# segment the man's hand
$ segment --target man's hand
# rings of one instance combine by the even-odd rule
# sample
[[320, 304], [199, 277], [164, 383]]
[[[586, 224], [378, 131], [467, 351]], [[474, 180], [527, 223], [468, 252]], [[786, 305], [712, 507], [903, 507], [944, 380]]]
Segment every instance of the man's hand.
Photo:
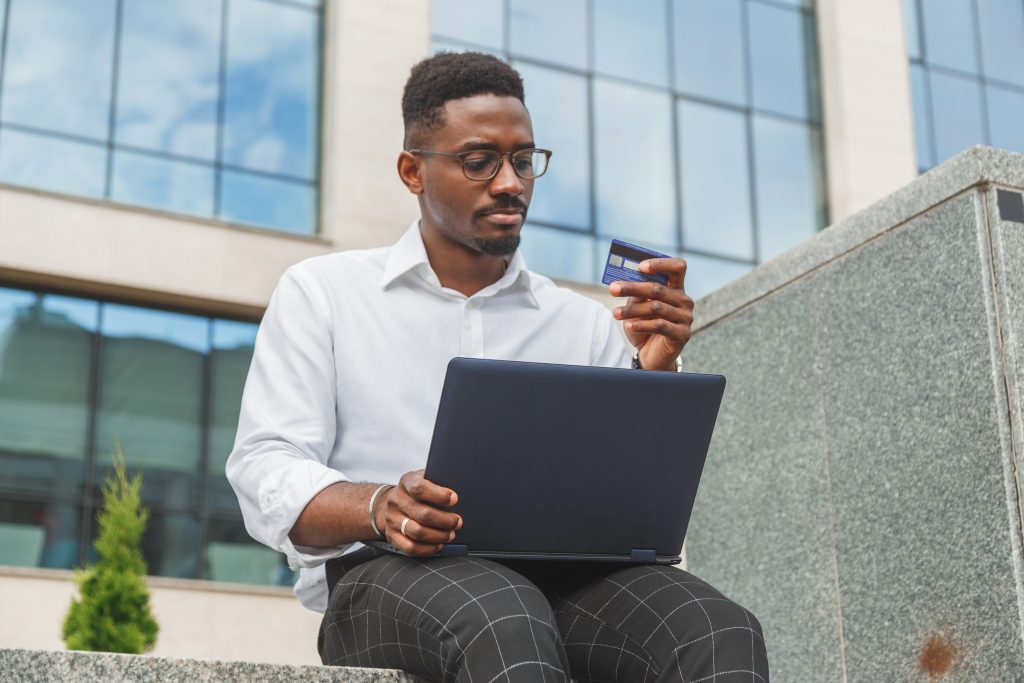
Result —
[[627, 303], [613, 310], [614, 317], [624, 321], [624, 327], [627, 338], [638, 350], [641, 367], [646, 369], [659, 370], [674, 370], [676, 359], [691, 336], [694, 302], [685, 292], [683, 288], [687, 265], [683, 258], [656, 258], [643, 261], [639, 267], [643, 274], [667, 274], [668, 283], [615, 281], [608, 287], [612, 296], [629, 296]]
[[450, 489], [436, 485], [424, 478], [422, 469], [404, 474], [396, 487], [387, 490], [383, 502], [376, 504], [375, 521], [387, 539], [395, 548], [409, 556], [428, 556], [438, 553], [443, 545], [455, 539], [455, 531], [463, 526], [461, 516], [441, 509], [457, 504], [457, 494]]

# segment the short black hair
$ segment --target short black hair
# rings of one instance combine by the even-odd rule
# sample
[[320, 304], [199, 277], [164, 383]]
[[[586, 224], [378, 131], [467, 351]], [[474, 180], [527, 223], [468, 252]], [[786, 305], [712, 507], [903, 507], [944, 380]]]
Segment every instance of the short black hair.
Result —
[[423, 136], [438, 129], [444, 124], [443, 107], [449, 101], [485, 94], [513, 97], [525, 103], [522, 78], [516, 70], [493, 55], [477, 52], [442, 52], [418, 62], [412, 69], [403, 93], [402, 106], [405, 133], [404, 144], [406, 149], [421, 145]]

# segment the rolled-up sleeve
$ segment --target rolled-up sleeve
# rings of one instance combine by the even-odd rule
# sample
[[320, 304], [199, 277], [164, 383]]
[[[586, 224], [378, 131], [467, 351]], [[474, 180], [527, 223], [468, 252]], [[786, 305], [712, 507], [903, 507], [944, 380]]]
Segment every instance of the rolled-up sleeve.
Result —
[[296, 546], [287, 538], [292, 526], [309, 501], [326, 486], [349, 478], [327, 465], [337, 434], [335, 370], [333, 348], [333, 326], [326, 300], [294, 267], [284, 274], [273, 294], [258, 331], [253, 358], [244, 388], [236, 439], [226, 466], [227, 478], [237, 495], [247, 531], [258, 541], [285, 554], [291, 568], [315, 567], [349, 547], [319, 548]]

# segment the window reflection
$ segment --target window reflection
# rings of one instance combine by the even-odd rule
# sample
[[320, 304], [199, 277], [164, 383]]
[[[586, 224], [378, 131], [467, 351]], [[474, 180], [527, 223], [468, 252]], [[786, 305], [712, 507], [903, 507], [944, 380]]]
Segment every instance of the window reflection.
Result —
[[307, 184], [273, 179], [239, 172], [223, 171], [221, 178], [220, 216], [228, 220], [274, 228], [284, 231], [305, 234], [312, 233], [316, 218], [316, 199], [315, 190]]
[[[199, 519], [192, 515], [165, 513], [151, 508], [147, 524], [141, 540], [142, 554], [147, 566], [147, 574], [152, 575], [179, 578], [197, 578], [199, 566], [198, 558], [199, 546]], [[93, 564], [98, 559], [95, 549], [95, 543], [98, 532], [98, 524], [94, 515], [91, 528], [91, 540], [88, 555], [88, 561]]]
[[9, 7], [6, 52], [4, 63], [2, 106], [0, 120], [104, 141], [108, 135], [116, 0], [94, 0], [88, 3], [57, 0], [11, 0]]
[[587, 0], [510, 0], [510, 50], [513, 55], [531, 57], [544, 61], [582, 69], [588, 68], [587, 35]]
[[213, 161], [216, 156], [216, 133], [220, 62], [221, 2], [210, 0], [179, 0], [169, 3], [158, 0], [124, 0], [122, 24], [121, 58], [119, 63], [116, 138], [120, 143]]
[[213, 212], [214, 178], [213, 168], [208, 165], [176, 161], [153, 156], [119, 151], [114, 153], [111, 198], [120, 202], [198, 216], [208, 216]]
[[80, 510], [74, 506], [53, 502], [17, 501], [0, 499], [0, 565], [7, 566], [61, 568], [68, 569], [78, 566], [79, 560], [81, 517]]
[[754, 266], [684, 252], [682, 256], [687, 260], [687, 269], [685, 281], [685, 288], [690, 297], [696, 300], [701, 298], [747, 273]]
[[430, 0], [430, 18], [432, 29], [435, 33], [450, 39], [497, 50], [504, 50], [503, 31], [503, 2], [481, 2], [477, 0]]
[[817, 118], [817, 99], [814, 89], [813, 43], [809, 38], [811, 31], [807, 17], [802, 13], [752, 1], [748, 6], [752, 76], [752, 95], [755, 108], [802, 118]]
[[586, 82], [584, 78], [549, 69], [515, 63], [523, 78], [536, 141], [539, 146], [553, 148], [554, 153], [547, 172], [535, 185], [529, 216], [537, 220], [588, 230], [590, 223], [590, 165], [588, 139]]
[[921, 56], [920, 35], [919, 30], [919, 19], [917, 9], [917, 0], [903, 0], [903, 17], [905, 34], [905, 38], [907, 42], [908, 53], [912, 59], [919, 59]]
[[0, 181], [49, 191], [89, 197], [103, 197], [105, 190], [107, 150], [104, 146], [78, 142], [17, 131], [11, 128], [0, 128]]
[[1009, 150], [1024, 153], [1024, 92], [991, 86], [987, 90], [989, 122], [989, 127], [992, 145]]
[[740, 105], [746, 102], [746, 81], [744, 59], [742, 0], [675, 0], [673, 7], [675, 50], [675, 68], [676, 86], [682, 92]]
[[932, 137], [930, 111], [927, 83], [928, 72], [919, 65], [910, 65], [910, 79], [915, 135], [916, 156], [918, 169], [927, 169], [934, 165], [934, 153], [932, 149]]
[[285, 556], [252, 540], [240, 520], [210, 519], [207, 524], [203, 556], [204, 560], [202, 577], [214, 581], [255, 584], [291, 586], [295, 581], [298, 575], [289, 569]]
[[935, 143], [935, 162], [940, 163], [974, 145], [984, 141], [984, 127], [981, 106], [981, 87], [977, 80], [931, 71], [929, 75]]
[[595, 69], [598, 73], [630, 79], [661, 86], [668, 86], [667, 18], [664, 0], [638, 0], [628, 3], [623, 3], [616, 0], [593, 0], [594, 58]]
[[1018, 85], [1024, 87], [1024, 3], [1019, 0], [980, 0], [977, 5], [984, 72], [987, 77]]
[[973, 4], [973, 0], [946, 0], [940, 3], [928, 2], [921, 3], [925, 49], [930, 63], [971, 73], [978, 73]]
[[580, 235], [562, 230], [553, 229], [529, 223], [524, 229], [520, 249], [530, 269], [558, 279], [577, 282], [595, 282], [600, 276], [594, 273], [594, 238], [587, 235]]

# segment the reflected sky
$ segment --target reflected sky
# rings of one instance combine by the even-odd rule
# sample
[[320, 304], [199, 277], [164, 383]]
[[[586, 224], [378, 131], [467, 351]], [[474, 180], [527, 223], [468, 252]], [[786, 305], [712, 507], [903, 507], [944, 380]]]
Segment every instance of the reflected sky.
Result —
[[755, 108], [801, 118], [814, 118], [817, 111], [809, 105], [808, 84], [813, 70], [808, 63], [808, 59], [814, 56], [807, 51], [806, 19], [803, 13], [756, 2], [748, 3], [748, 14], [750, 26], [751, 73], [753, 104]]
[[682, 255], [687, 260], [687, 270], [685, 280], [685, 290], [694, 301], [725, 285], [748, 272], [753, 266], [708, 257], [690, 253], [684, 251]]
[[587, 235], [579, 235], [567, 231], [548, 228], [528, 223], [523, 230], [520, 250], [530, 270], [542, 273], [550, 277], [570, 281], [591, 283], [597, 280], [594, 269], [594, 238]]
[[1013, 151], [1024, 153], [1024, 93], [996, 87], [990, 85], [987, 90], [990, 137], [990, 145]]
[[209, 350], [208, 327], [209, 319], [179, 313], [114, 304], [105, 304], [103, 311], [101, 332], [105, 337], [122, 338], [140, 338], [158, 341], [203, 353]]
[[14, 0], [10, 5], [0, 120], [104, 141], [108, 136], [114, 44], [115, 0], [92, 0], [88, 2], [68, 2], [64, 0]]
[[316, 197], [315, 190], [309, 185], [272, 179], [238, 172], [224, 171], [222, 175], [220, 206], [220, 216], [227, 220], [273, 228], [288, 232], [311, 235], [315, 225]]
[[315, 148], [318, 98], [318, 17], [313, 11], [255, 0], [232, 0], [228, 21], [223, 162], [245, 168], [312, 179], [317, 177]]
[[93, 333], [97, 330], [99, 305], [94, 301], [45, 293], [42, 297], [42, 306], [44, 310], [60, 316], [82, 329]]
[[149, 149], [209, 160], [216, 158], [216, 134], [220, 60], [221, 2], [208, 0], [178, 0], [170, 3], [159, 0], [124, 0], [117, 109], [116, 138], [118, 142]]
[[932, 99], [932, 111], [934, 130], [936, 163], [940, 163], [968, 148], [984, 141], [984, 129], [981, 105], [981, 85], [977, 80], [930, 71], [929, 80]]
[[931, 122], [929, 112], [929, 102], [927, 86], [928, 75], [924, 68], [915, 64], [910, 64], [910, 79], [915, 136], [916, 161], [919, 169], [927, 169], [934, 165], [934, 156], [931, 140]]
[[152, 156], [119, 151], [114, 153], [111, 197], [114, 201], [198, 216], [210, 216], [213, 211], [214, 181], [214, 167], [188, 162], [180, 162]]
[[978, 73], [976, 48], [974, 14], [972, 6], [974, 0], [945, 0], [941, 2], [927, 1], [922, 3], [925, 50], [927, 58], [930, 63], [972, 73]]
[[676, 86], [680, 91], [741, 106], [746, 103], [745, 49], [743, 38], [742, 0], [676, 0], [673, 6], [675, 49], [675, 70]]
[[225, 350], [243, 347], [253, 347], [259, 324], [228, 320], [213, 320], [213, 348]]
[[105, 192], [107, 150], [105, 146], [71, 141], [23, 132], [8, 128], [0, 128], [0, 181], [13, 184], [56, 192], [96, 198], [103, 197]]
[[587, 35], [587, 0], [510, 0], [510, 51], [515, 56], [525, 56], [585, 70], [588, 66]]
[[907, 42], [908, 54], [913, 59], [917, 59], [921, 57], [921, 53], [919, 27], [919, 20], [917, 10], [917, 0], [903, 0], [904, 21], [905, 37]]
[[615, 0], [594, 0], [594, 66], [598, 73], [630, 79], [661, 86], [668, 86], [668, 63], [666, 17], [666, 6], [663, 0], [636, 0], [626, 3]]
[[503, 33], [503, 2], [482, 2], [478, 0], [430, 0], [430, 19], [432, 30], [439, 35], [452, 39], [498, 50], [504, 50]]
[[997, 79], [1024, 87], [1024, 3], [1020, 0], [981, 0], [977, 4], [984, 71], [987, 77]]

